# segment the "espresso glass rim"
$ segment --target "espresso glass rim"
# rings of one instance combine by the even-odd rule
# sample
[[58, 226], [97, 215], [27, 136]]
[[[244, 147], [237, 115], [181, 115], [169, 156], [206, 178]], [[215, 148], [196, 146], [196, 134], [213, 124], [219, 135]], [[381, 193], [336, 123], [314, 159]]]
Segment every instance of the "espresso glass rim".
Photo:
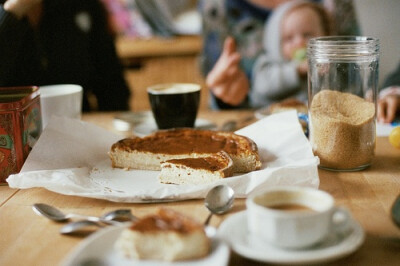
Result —
[[[151, 86], [147, 88], [147, 92], [151, 94], [180, 94], [191, 93], [196, 92], [201, 90], [201, 86], [199, 84], [193, 83], [162, 83], [164, 84], [159, 84]], [[171, 87], [183, 87], [188, 88], [189, 86], [191, 87], [187, 90], [183, 91], [179, 91], [171, 93], [172, 92], [166, 93], [162, 91], [165, 89]]]

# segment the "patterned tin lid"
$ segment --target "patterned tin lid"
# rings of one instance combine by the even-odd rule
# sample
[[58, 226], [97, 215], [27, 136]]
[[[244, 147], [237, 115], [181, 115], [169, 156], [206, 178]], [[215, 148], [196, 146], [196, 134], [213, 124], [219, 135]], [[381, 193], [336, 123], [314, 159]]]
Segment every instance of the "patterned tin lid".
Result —
[[19, 87], [0, 87], [0, 111], [6, 111], [23, 109], [27, 105], [35, 98], [39, 96], [39, 88], [36, 86], [23, 86]]

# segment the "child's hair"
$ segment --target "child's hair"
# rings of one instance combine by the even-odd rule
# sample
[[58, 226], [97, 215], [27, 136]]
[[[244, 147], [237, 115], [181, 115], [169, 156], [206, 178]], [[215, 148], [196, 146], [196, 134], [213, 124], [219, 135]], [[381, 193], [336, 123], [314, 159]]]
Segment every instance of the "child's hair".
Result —
[[297, 10], [303, 8], [310, 8], [314, 10], [318, 15], [321, 21], [322, 25], [325, 35], [330, 36], [328, 35], [333, 35], [335, 31], [334, 27], [330, 13], [325, 9], [323, 5], [317, 3], [311, 2], [304, 2], [295, 6], [288, 11], [286, 15], [290, 13], [295, 10]]

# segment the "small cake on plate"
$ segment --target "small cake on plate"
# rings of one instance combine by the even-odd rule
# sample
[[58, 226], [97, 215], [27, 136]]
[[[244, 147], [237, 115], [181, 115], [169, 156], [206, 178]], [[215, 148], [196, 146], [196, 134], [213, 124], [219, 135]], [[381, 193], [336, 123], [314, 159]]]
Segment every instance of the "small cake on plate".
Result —
[[128, 228], [124, 229], [120, 236], [115, 243], [115, 248], [119, 251], [126, 257], [133, 259], [148, 260], [174, 261], [198, 259], [207, 256], [211, 249], [211, 242], [205, 233], [204, 226], [190, 218], [183, 215], [175, 211], [163, 208], [159, 208], [158, 213], [141, 218]]

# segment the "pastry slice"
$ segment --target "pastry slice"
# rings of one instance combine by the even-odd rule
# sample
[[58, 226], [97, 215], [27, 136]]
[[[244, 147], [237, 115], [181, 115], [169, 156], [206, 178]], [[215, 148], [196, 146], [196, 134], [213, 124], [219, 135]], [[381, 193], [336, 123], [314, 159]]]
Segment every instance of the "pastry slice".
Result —
[[161, 163], [161, 171], [159, 175], [159, 180], [161, 183], [174, 184], [207, 184], [233, 175], [233, 161], [227, 153], [224, 150], [206, 157], [194, 158], [171, 159]]
[[131, 227], [124, 229], [120, 236], [115, 243], [115, 248], [123, 254], [123, 256], [133, 259], [149, 260], [172, 261], [189, 260], [201, 258], [206, 256], [210, 253], [211, 242], [205, 232], [203, 225], [190, 218], [169, 209], [161, 208], [157, 214], [150, 215], [136, 221]]

